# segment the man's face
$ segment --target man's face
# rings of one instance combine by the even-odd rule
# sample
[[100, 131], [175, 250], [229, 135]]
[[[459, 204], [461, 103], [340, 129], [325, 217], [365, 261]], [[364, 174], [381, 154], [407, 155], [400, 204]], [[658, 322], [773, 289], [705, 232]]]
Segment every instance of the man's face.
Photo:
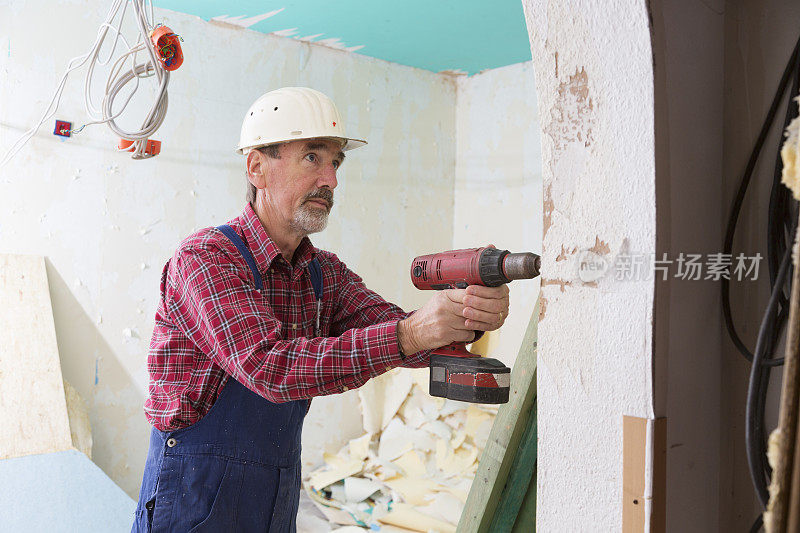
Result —
[[282, 223], [298, 233], [307, 234], [318, 232], [326, 227], [329, 213], [333, 205], [333, 191], [337, 185], [336, 173], [344, 158], [340, 142], [330, 139], [295, 140], [279, 147], [279, 159], [272, 158], [263, 153], [266, 185], [264, 192], [265, 207]]

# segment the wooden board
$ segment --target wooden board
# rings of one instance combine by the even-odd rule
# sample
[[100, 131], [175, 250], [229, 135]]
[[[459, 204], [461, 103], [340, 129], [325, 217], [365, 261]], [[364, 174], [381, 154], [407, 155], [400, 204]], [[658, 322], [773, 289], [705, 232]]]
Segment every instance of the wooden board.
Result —
[[534, 401], [532, 412], [527, 415], [528, 424], [512, 463], [511, 469], [489, 529], [493, 533], [509, 533], [513, 531], [515, 524], [519, 524], [517, 529], [529, 533], [535, 531], [535, 510], [532, 522], [528, 517], [520, 516], [520, 512], [525, 499], [533, 499], [535, 505], [536, 486], [537, 430], [536, 402]]
[[[782, 388], [777, 432], [770, 438], [768, 455], [772, 458], [770, 462], [773, 467], [769, 491], [770, 495], [767, 510], [764, 514], [764, 528], [766, 532], [800, 531], [800, 484], [800, 473], [798, 437], [800, 433], [800, 266], [797, 259], [800, 254], [800, 233], [796, 233], [793, 248], [794, 271], [792, 277], [789, 318], [786, 339], [785, 359], [782, 376]], [[794, 147], [784, 146], [782, 153], [785, 158], [794, 152]]]
[[509, 402], [501, 406], [496, 417], [486, 445], [480, 459], [478, 468], [463, 512], [457, 528], [458, 533], [488, 532], [495, 514], [518, 448], [529, 423], [536, 392], [536, 361], [538, 330], [538, 322], [540, 302], [537, 301], [524, 336], [523, 341], [511, 374], [511, 386]]
[[535, 464], [533, 473], [531, 477], [529, 488], [524, 498], [511, 533], [535, 533], [536, 527], [536, 509], [537, 487], [537, 464]]
[[[646, 531], [661, 533], [665, 531], [666, 495], [666, 418], [659, 418], [654, 420], [629, 416], [623, 416], [623, 481], [622, 532], [627, 533], [640, 533]], [[648, 477], [652, 480], [650, 488], [646, 485]], [[649, 516], [646, 510], [650, 506]]]
[[0, 351], [0, 459], [71, 449], [72, 444], [44, 258], [39, 256], [0, 255]]

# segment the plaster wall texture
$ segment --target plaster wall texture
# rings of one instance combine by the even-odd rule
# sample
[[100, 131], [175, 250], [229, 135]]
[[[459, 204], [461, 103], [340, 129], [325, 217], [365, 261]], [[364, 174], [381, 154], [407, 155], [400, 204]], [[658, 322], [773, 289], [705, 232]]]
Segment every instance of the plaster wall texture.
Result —
[[[652, 372], [654, 281], [632, 271], [630, 279], [618, 279], [613, 265], [627, 256], [645, 259], [655, 252], [655, 186], [652, 52], [646, 3], [615, 0], [610, 2], [523, 0], [531, 43], [542, 136], [542, 168], [544, 195], [542, 306], [539, 327], [538, 377], [539, 427], [537, 498], [537, 531], [609, 531], [621, 529], [622, 483], [622, 415], [649, 417], [654, 416]], [[583, 278], [577, 275], [581, 257], [584, 265], [608, 267], [607, 272], [585, 268]]]
[[[132, 497], [137, 495], [150, 431], [141, 409], [148, 381], [145, 362], [157, 301], [161, 268], [178, 243], [195, 229], [222, 223], [240, 213], [245, 203], [244, 160], [234, 152], [242, 117], [252, 101], [267, 90], [287, 85], [309, 85], [331, 95], [344, 116], [348, 133], [368, 139], [370, 145], [350, 153], [341, 173], [329, 229], [313, 238], [315, 245], [335, 252], [376, 291], [407, 309], [414, 309], [430, 296], [413, 288], [406, 269], [414, 255], [424, 250], [446, 250], [452, 245], [456, 88], [453, 78], [332, 49], [201, 20], [193, 17], [156, 8], [156, 18], [184, 37], [185, 64], [171, 76], [168, 115], [156, 138], [164, 141], [161, 156], [141, 162], [113, 150], [117, 141], [105, 126], [92, 126], [67, 141], [52, 135], [53, 120], [47, 122], [16, 158], [0, 171], [0, 250], [4, 253], [45, 254], [63, 375], [85, 399], [92, 425], [93, 460]], [[0, 146], [4, 150], [39, 119], [69, 59], [87, 51], [107, 6], [72, 0], [55, 3], [38, 0], [20, 1], [0, 5]], [[322, 452], [361, 434], [357, 394], [353, 391], [335, 398], [316, 398], [306, 421], [303, 444], [305, 465], [320, 463]], [[69, 79], [57, 117], [79, 124], [84, 120], [82, 75]], [[60, 35], [58, 47], [42, 35]], [[131, 104], [140, 111], [147, 102], [144, 98]], [[141, 113], [122, 125], [133, 128]]]
[[[541, 135], [535, 90], [533, 63], [529, 61], [483, 72], [474, 76], [458, 78], [456, 117], [456, 144], [457, 148], [454, 201], [453, 245], [455, 249], [491, 245], [514, 252], [531, 251], [541, 255], [542, 218]], [[486, 355], [499, 359], [509, 366], [513, 365], [538, 296], [541, 281], [537, 279], [521, 280], [510, 283], [510, 312], [505, 324], [496, 334]]]

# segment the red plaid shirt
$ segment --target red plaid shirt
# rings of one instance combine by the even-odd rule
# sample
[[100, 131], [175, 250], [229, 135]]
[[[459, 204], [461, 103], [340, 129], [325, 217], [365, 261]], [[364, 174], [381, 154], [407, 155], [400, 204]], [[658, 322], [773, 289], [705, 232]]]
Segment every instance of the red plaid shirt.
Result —
[[[229, 223], [251, 249], [265, 288], [257, 292], [251, 271], [235, 246], [216, 228], [203, 229], [183, 241], [163, 270], [160, 289], [161, 294], [148, 359], [150, 380], [145, 412], [150, 423], [162, 432], [189, 426], [207, 414], [230, 376], [269, 401], [282, 402], [341, 392], [362, 386], [369, 379], [397, 366], [420, 367], [428, 365], [428, 351], [401, 358], [396, 333], [397, 322], [408, 314], [365, 287], [361, 279], [332, 253], [314, 248], [309, 239], [304, 237], [295, 253], [293, 266], [288, 263], [270, 238], [249, 204], [242, 215]], [[307, 265], [315, 255], [321, 266], [324, 290], [320, 320], [321, 337], [314, 337], [316, 301]]]

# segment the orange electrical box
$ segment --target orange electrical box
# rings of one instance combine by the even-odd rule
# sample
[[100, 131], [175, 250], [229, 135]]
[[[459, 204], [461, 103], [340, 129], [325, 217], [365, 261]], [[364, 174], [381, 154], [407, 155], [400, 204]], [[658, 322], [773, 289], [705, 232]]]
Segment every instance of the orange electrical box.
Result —
[[151, 38], [155, 51], [165, 70], [169, 71], [173, 71], [179, 68], [183, 62], [183, 56], [180, 44], [180, 37], [176, 34], [167, 26], [158, 26], [151, 34]]

